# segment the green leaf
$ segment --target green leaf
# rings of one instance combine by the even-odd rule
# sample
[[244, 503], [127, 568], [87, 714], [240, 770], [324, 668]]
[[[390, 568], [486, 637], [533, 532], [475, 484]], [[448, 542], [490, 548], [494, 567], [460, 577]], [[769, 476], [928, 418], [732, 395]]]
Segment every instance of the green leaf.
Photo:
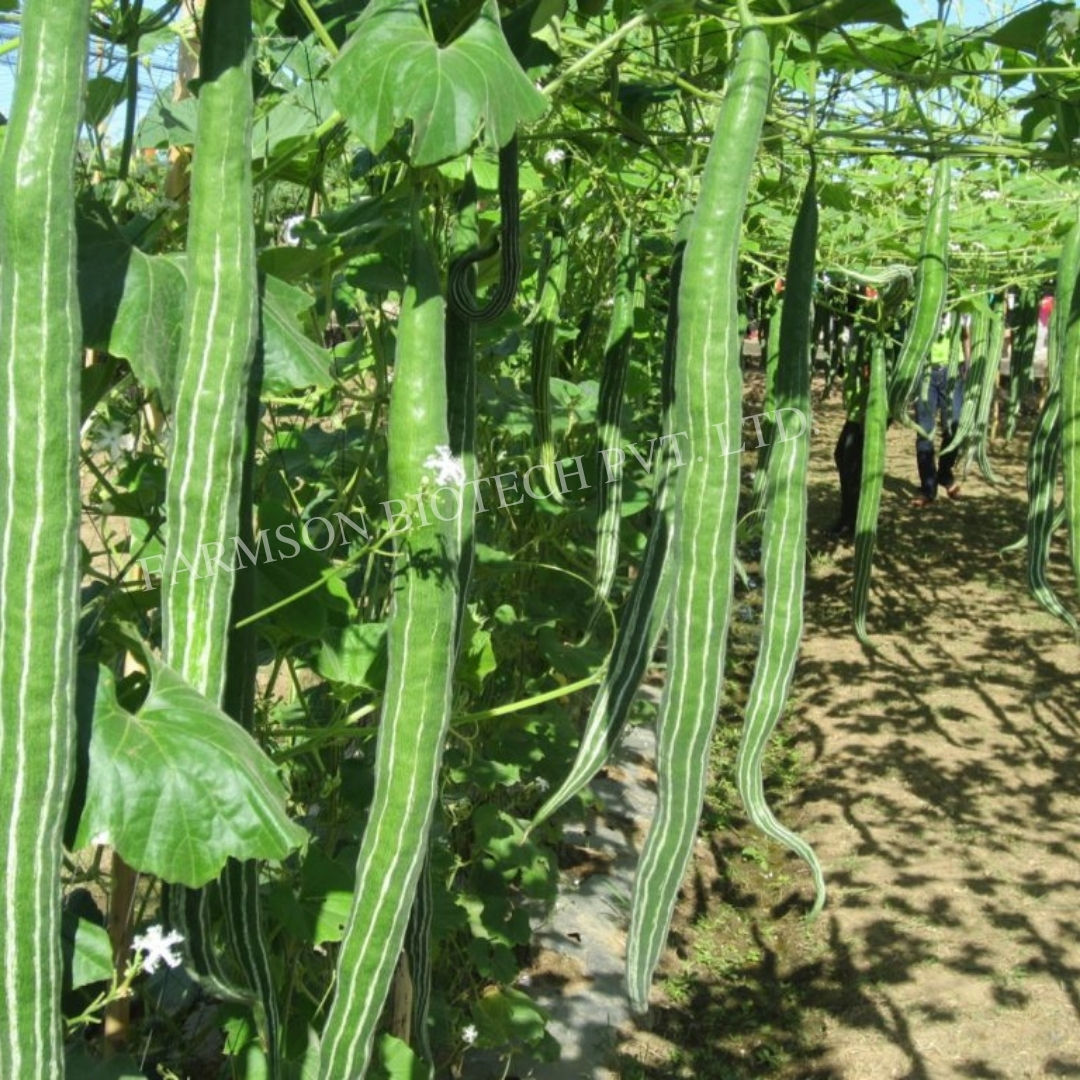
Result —
[[496, 670], [497, 662], [491, 642], [491, 632], [483, 628], [483, 622], [476, 616], [475, 605], [468, 605], [464, 630], [466, 637], [455, 671], [455, 677], [474, 694], [479, 694], [487, 677]]
[[329, 73], [330, 88], [335, 105], [373, 152], [382, 150], [399, 127], [412, 120], [409, 156], [415, 166], [435, 164], [465, 152], [479, 135], [494, 149], [507, 144], [519, 124], [534, 123], [546, 109], [546, 101], [517, 64], [502, 32], [496, 0], [486, 0], [476, 21], [464, 34], [444, 48], [431, 38], [421, 15], [418, 0], [373, 0], [357, 21], [349, 41]]
[[115, 108], [126, 96], [126, 88], [122, 81], [105, 76], [97, 76], [88, 80], [86, 91], [85, 121], [92, 127], [97, 127], [107, 120]]
[[173, 382], [177, 364], [181, 323], [186, 297], [186, 279], [177, 260], [167, 255], [149, 256], [132, 246], [109, 219], [97, 212], [87, 212], [78, 218], [78, 287], [85, 345], [127, 360], [140, 384], [147, 390], [159, 389], [166, 411], [171, 407]]
[[85, 918], [66, 912], [62, 924], [62, 936], [65, 942], [64, 953], [71, 956], [71, 989], [76, 989], [96, 982], [109, 981], [113, 974], [112, 946], [106, 930], [101, 926]]
[[993, 33], [988, 39], [991, 43], [1008, 47], [1036, 56], [1044, 46], [1048, 36], [1054, 16], [1060, 12], [1068, 12], [1074, 10], [1074, 4], [1048, 2], [1025, 8]]
[[527, 995], [517, 990], [502, 988], [489, 988], [472, 1007], [472, 1013], [479, 1031], [478, 1045], [494, 1048], [499, 1048], [507, 1046], [521, 1048], [539, 1044], [545, 1036], [547, 1016]]
[[862, 23], [875, 23], [888, 26], [901, 31], [905, 29], [904, 15], [900, 6], [893, 0], [836, 0], [830, 3], [823, 3], [819, 0], [795, 0], [791, 3], [771, 0], [758, 8], [759, 13], [765, 15], [782, 15], [805, 12], [804, 17], [798, 20], [792, 27], [808, 40], [813, 41], [840, 26]]
[[371, 1070], [372, 1080], [427, 1080], [428, 1071], [407, 1044], [392, 1035], [384, 1034], [378, 1038], [375, 1050], [375, 1057]]
[[197, 98], [191, 97], [175, 101], [168, 97], [159, 94], [146, 112], [139, 126], [136, 141], [138, 149], [174, 146], [189, 146], [193, 144], [196, 124]]
[[86, 800], [75, 841], [78, 848], [92, 842], [109, 842], [131, 866], [171, 882], [197, 888], [219, 875], [228, 858], [281, 860], [306, 840], [306, 832], [285, 813], [285, 792], [272, 764], [248, 733], [161, 662], [147, 654], [151, 690], [137, 713], [130, 713], [118, 704], [113, 676], [107, 668], [100, 669], [91, 736]]
[[386, 646], [386, 625], [382, 623], [351, 623], [325, 640], [316, 658], [315, 666], [318, 673], [328, 680], [354, 688], [362, 688], [381, 692], [385, 683], [387, 659]]
[[326, 388], [334, 385], [329, 373], [330, 352], [311, 341], [303, 332], [300, 324], [303, 313], [313, 306], [314, 301], [308, 292], [267, 274], [262, 297], [264, 348], [264, 368], [262, 389], [265, 394], [286, 393], [295, 389], [311, 386]]

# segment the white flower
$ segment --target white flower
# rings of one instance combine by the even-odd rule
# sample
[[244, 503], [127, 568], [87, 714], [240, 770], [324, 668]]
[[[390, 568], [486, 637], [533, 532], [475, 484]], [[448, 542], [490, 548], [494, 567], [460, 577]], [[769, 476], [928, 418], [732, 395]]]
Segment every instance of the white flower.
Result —
[[181, 943], [185, 938], [176, 931], [170, 931], [164, 935], [162, 926], [156, 924], [149, 927], [145, 934], [137, 935], [133, 938], [131, 947], [134, 952], [142, 952], [146, 953], [143, 968], [146, 972], [152, 974], [163, 960], [170, 969], [181, 965], [181, 956], [172, 951], [173, 947]]
[[281, 235], [282, 241], [285, 246], [296, 247], [300, 245], [300, 239], [295, 232], [295, 228], [305, 221], [305, 216], [301, 214], [291, 216], [285, 219], [282, 226]]
[[434, 472], [437, 486], [453, 486], [460, 487], [464, 485], [466, 480], [464, 468], [460, 460], [454, 457], [448, 445], [440, 445], [435, 447], [435, 453], [428, 456], [423, 463], [423, 467]]
[[475, 1025], [469, 1023], [462, 1031], [462, 1041], [468, 1046], [473, 1045], [477, 1040], [479, 1032]]
[[93, 450], [99, 452], [104, 451], [108, 453], [110, 462], [115, 463], [124, 453], [133, 451], [135, 447], [135, 437], [125, 432], [124, 427], [120, 422], [114, 421], [101, 431], [97, 439], [92, 445]]
[[553, 167], [559, 165], [565, 160], [566, 154], [565, 150], [559, 147], [553, 147], [545, 152], [543, 160], [549, 166]]
[[987, 189], [980, 192], [982, 200], [995, 200], [1001, 198], [1001, 194], [999, 191], [992, 189]]

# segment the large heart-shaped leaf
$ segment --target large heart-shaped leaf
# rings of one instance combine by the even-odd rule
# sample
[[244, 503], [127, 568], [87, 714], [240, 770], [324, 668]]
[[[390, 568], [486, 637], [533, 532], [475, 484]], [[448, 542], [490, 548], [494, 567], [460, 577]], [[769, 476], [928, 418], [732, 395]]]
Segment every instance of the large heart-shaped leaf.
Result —
[[270, 761], [248, 733], [167, 666], [149, 656], [150, 694], [135, 714], [118, 704], [113, 676], [105, 667], [100, 670], [90, 742], [87, 794], [75, 841], [78, 848], [92, 842], [110, 843], [129, 865], [170, 882], [196, 888], [217, 877], [228, 858], [281, 860], [305, 841], [306, 832], [285, 813], [285, 792]]
[[330, 70], [329, 81], [334, 104], [372, 151], [379, 152], [403, 123], [413, 122], [409, 156], [415, 166], [429, 165], [463, 154], [481, 133], [488, 145], [498, 148], [510, 140], [518, 124], [534, 123], [545, 111], [546, 101], [517, 63], [502, 32], [496, 0], [486, 0], [476, 21], [465, 33], [446, 47], [440, 47], [430, 34], [421, 16], [419, 0], [373, 0], [356, 22], [349, 41]]

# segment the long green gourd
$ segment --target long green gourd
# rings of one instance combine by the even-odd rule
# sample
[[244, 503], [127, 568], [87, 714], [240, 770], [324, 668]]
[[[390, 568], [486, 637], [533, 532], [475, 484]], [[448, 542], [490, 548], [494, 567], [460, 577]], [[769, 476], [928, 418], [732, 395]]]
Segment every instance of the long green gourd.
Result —
[[[806, 559], [807, 487], [810, 435], [811, 337], [818, 217], [815, 170], [812, 164], [793, 231], [785, 279], [786, 296], [779, 330], [780, 352], [775, 374], [773, 405], [779, 417], [767, 463], [765, 483], [761, 565], [763, 608], [761, 645], [749, 693], [736, 761], [736, 784], [750, 821], [773, 839], [795, 852], [811, 869], [816, 893], [812, 913], [817, 914], [824, 904], [826, 891], [821, 866], [811, 846], [777, 819], [764, 796], [763, 753], [784, 709], [795, 668], [802, 633]], [[803, 430], [791, 433], [785, 426], [797, 422]]]
[[[1080, 626], [1052, 587], [1047, 571], [1055, 518], [1054, 498], [1058, 473], [1063, 457], [1063, 368], [1067, 366], [1061, 354], [1069, 349], [1068, 333], [1072, 321], [1059, 316], [1056, 322], [1052, 312], [1047, 362], [1049, 391], [1031, 436], [1028, 455], [1027, 481], [1028, 501], [1027, 524], [1027, 571], [1029, 586], [1035, 599], [1048, 611], [1065, 622], [1074, 632], [1080, 632]], [[1058, 265], [1054, 312], [1070, 312], [1075, 298], [1080, 303], [1075, 290], [1077, 270], [1080, 265], [1080, 218], [1073, 222], [1063, 244]], [[1069, 513], [1067, 504], [1064, 508], [1068, 523]]]
[[[474, 546], [476, 457], [475, 449], [476, 393], [475, 320], [448, 302], [446, 309], [446, 363], [448, 444], [452, 457], [460, 461], [464, 481], [459, 514], [454, 518], [455, 546], [459, 553], [457, 615], [455, 629], [456, 653], [460, 653], [470, 585], [475, 558]], [[411, 1018], [412, 1042], [430, 1077], [435, 1075], [429, 1033], [429, 1008], [432, 988], [431, 935], [434, 902], [430, 860], [425, 860], [404, 945], [413, 987]], [[476, 249], [478, 230], [475, 180], [470, 170], [465, 180], [450, 246], [451, 267], [465, 253]], [[459, 273], [458, 284], [465, 312], [469, 311], [475, 302], [476, 272], [471, 262]]]
[[[251, 171], [252, 81], [253, 44], [250, 0], [206, 0], [201, 37], [197, 142], [192, 163], [186, 270], [187, 293], [178, 364], [172, 444], [168, 462], [166, 492], [167, 541], [162, 581], [162, 648], [165, 661], [212, 702], [221, 703], [225, 695], [234, 577], [214, 569], [208, 560], [226, 551], [239, 530], [249, 387], [258, 334], [258, 298]], [[219, 882], [197, 892], [179, 887], [169, 890], [169, 917], [183, 934], [191, 968], [217, 995], [253, 1003], [273, 1075], [277, 1074], [279, 1035], [276, 998], [259, 910], [257, 866], [230, 864]], [[237, 985], [214, 940], [211, 913], [216, 892], [221, 892], [230, 951], [245, 984]]]
[[971, 314], [970, 336], [971, 360], [965, 383], [960, 413], [953, 436], [941, 452], [945, 454], [964, 446], [968, 442], [975, 428], [986, 381], [989, 364], [989, 343], [991, 314], [983, 299]]
[[1062, 315], [1064, 325], [1058, 329], [1062, 342], [1059, 363], [1061, 394], [1061, 452], [1064, 475], [1064, 499], [1063, 506], [1068, 534], [1070, 558], [1076, 585], [1080, 589], [1080, 282], [1080, 218], [1072, 227], [1066, 247], [1070, 254], [1071, 263], [1059, 268], [1059, 274], [1071, 272], [1069, 303]]
[[932, 344], [937, 334], [946, 298], [949, 225], [949, 207], [951, 168], [949, 158], [940, 158], [935, 166], [930, 204], [923, 232], [917, 270], [916, 293], [908, 330], [888, 386], [889, 414], [893, 421], [909, 424], [907, 409], [919, 385], [921, 375]]
[[1037, 329], [1037, 309], [1034, 293], [1026, 289], [1018, 300], [1010, 362], [1009, 398], [1005, 434], [1005, 442], [1010, 442], [1015, 436], [1022, 405], [1031, 389], [1034, 353]]
[[0, 155], [0, 393], [5, 418], [0, 455], [0, 655], [0, 804], [5, 840], [2, 870], [4, 917], [0, 922], [4, 988], [0, 1077], [51, 1078], [64, 1075], [61, 1010], [61, 881], [62, 831], [75, 760], [75, 656], [79, 601], [79, 382], [81, 363], [81, 327], [75, 275], [74, 168], [78, 128], [82, 115], [89, 18], [89, 0], [28, 0], [22, 5], [21, 36], [13, 104]]
[[590, 782], [618, 744], [647, 664], [654, 652], [666, 618], [671, 581], [670, 558], [671, 510], [678, 449], [671, 427], [678, 318], [678, 299], [688, 217], [681, 220], [672, 261], [661, 378], [661, 435], [651, 452], [656, 457], [653, 497], [653, 518], [642, 562], [620, 617], [611, 659], [589, 713], [575, 759], [566, 778], [537, 811], [528, 827], [530, 831], [565, 805]]
[[647, 1009], [651, 977], [662, 951], [682, 878], [690, 856], [704, 794], [709, 748], [721, 697], [734, 571], [734, 546], [739, 494], [739, 446], [741, 379], [737, 307], [739, 241], [750, 179], [770, 91], [770, 50], [764, 29], [752, 23], [745, 4], [740, 4], [742, 30], [731, 78], [719, 113], [684, 254], [680, 292], [673, 430], [685, 439], [690, 460], [678, 472], [671, 551], [674, 570], [670, 615], [668, 676], [658, 716], [658, 804], [636, 875], [627, 950], [627, 983], [631, 1004], [638, 1012]]
[[[481, 248], [476, 246], [476, 235], [470, 249], [458, 252], [451, 264], [448, 287], [448, 307], [461, 318], [476, 322], [493, 322], [509, 308], [516, 294], [521, 276], [520, 241], [520, 206], [518, 144], [516, 135], [499, 151], [499, 181], [501, 228], [501, 238]], [[496, 249], [501, 250], [501, 269], [499, 283], [483, 306], [477, 306], [475, 264], [495, 253]], [[469, 183], [474, 183], [470, 173]]]
[[531, 393], [533, 408], [535, 438], [546, 489], [542, 495], [558, 502], [564, 501], [555, 469], [556, 458], [552, 426], [552, 409], [550, 383], [555, 354], [555, 340], [560, 313], [568, 278], [568, 254], [565, 235], [561, 223], [556, 221], [551, 226], [544, 263], [545, 267], [531, 345]]
[[884, 480], [888, 415], [886, 379], [886, 361], [883, 336], [879, 333], [874, 336], [870, 360], [870, 376], [864, 418], [861, 482], [857, 512], [854, 556], [853, 621], [856, 636], [863, 645], [870, 647], [867, 625], [869, 591], [881, 498]]
[[1063, 243], [1057, 266], [1054, 301], [1048, 329], [1047, 378], [1050, 384], [1061, 386], [1061, 368], [1067, 346], [1067, 338], [1072, 319], [1072, 301], [1078, 273], [1080, 273], [1080, 208], [1074, 208], [1071, 215], [1070, 226]]
[[989, 330], [987, 336], [986, 357], [968, 460], [974, 459], [987, 483], [995, 484], [1000, 481], [989, 460], [990, 419], [992, 407], [996, 399], [1000, 373], [1001, 358], [1004, 336], [1004, 318], [1001, 304], [992, 309], [989, 319]]
[[597, 410], [598, 452], [596, 561], [595, 576], [597, 596], [605, 600], [609, 597], [617, 569], [622, 505], [621, 417], [634, 323], [635, 288], [637, 273], [633, 231], [627, 224], [621, 237], [611, 319], [605, 346]]
[[1026, 564], [1029, 587], [1035, 600], [1049, 612], [1064, 621], [1075, 633], [1078, 629], [1077, 621], [1058, 596], [1048, 578], [1047, 570], [1050, 547], [1055, 527], [1054, 495], [1058, 470], [1061, 462], [1061, 387], [1052, 384], [1032, 433], [1028, 451], [1027, 482], [1028, 503], [1026, 537]]
[[[442, 515], [427, 512], [428, 525], [421, 528], [415, 508], [410, 529], [396, 540], [397, 562], [388, 627], [388, 673], [376, 748], [374, 794], [358, 857], [354, 899], [338, 955], [335, 996], [323, 1031], [319, 1072], [321, 1080], [350, 1080], [364, 1075], [370, 1057], [372, 1040], [403, 942], [426, 852], [430, 826], [438, 795], [438, 776], [451, 708], [451, 686], [456, 650], [458, 563], [451, 493], [443, 491]], [[417, 496], [460, 487], [460, 465], [439, 452], [449, 447], [448, 404], [445, 374], [445, 306], [434, 261], [416, 223], [409, 273], [401, 305], [388, 424], [388, 497], [411, 507]]]

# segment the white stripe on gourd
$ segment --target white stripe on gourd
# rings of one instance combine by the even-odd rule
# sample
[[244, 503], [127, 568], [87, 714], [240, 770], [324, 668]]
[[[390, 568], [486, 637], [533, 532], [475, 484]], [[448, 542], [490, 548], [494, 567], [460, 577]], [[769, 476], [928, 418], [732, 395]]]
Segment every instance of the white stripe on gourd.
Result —
[[0, 448], [0, 773], [0, 811], [6, 839], [1, 876], [5, 915], [0, 925], [0, 954], [3, 964], [3, 1030], [0, 1034], [0, 1076], [15, 1078], [61, 1077], [64, 1071], [60, 940], [62, 827], [75, 761], [75, 659], [80, 561], [78, 535], [79, 377], [81, 365], [81, 329], [75, 277], [74, 171], [77, 131], [82, 115], [89, 12], [89, 0], [28, 0], [22, 5], [21, 38], [12, 109], [0, 154], [0, 399], [5, 423]]
[[682, 877], [690, 856], [704, 794], [709, 748], [721, 697], [734, 571], [734, 546], [739, 494], [739, 455], [728, 444], [738, 445], [741, 422], [741, 378], [737, 307], [739, 242], [749, 183], [768, 99], [771, 57], [765, 32], [756, 25], [743, 29], [732, 74], [718, 117], [685, 250], [680, 293], [673, 429], [687, 446], [690, 460], [678, 472], [671, 551], [674, 574], [670, 607], [668, 675], [658, 717], [658, 806], [642, 852], [634, 888], [627, 951], [627, 982], [631, 1004], [638, 1012], [647, 1008], [651, 977], [663, 948]]

